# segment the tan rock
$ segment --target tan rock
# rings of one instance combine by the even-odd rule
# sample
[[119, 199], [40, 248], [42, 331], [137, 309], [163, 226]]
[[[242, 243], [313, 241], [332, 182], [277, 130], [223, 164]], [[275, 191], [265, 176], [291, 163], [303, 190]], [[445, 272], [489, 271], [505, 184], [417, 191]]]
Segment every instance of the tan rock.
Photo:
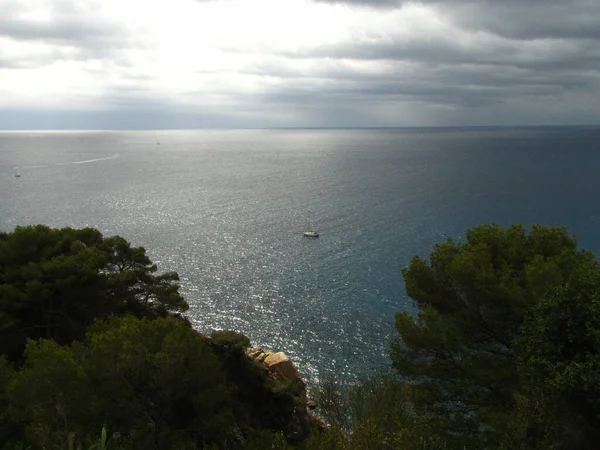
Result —
[[288, 425], [285, 433], [287, 438], [293, 440], [300, 440], [305, 438], [309, 434], [311, 429], [324, 429], [325, 425], [317, 419], [309, 414], [307, 407], [313, 408], [317, 406], [315, 402], [308, 402], [305, 384], [294, 365], [285, 353], [281, 352], [276, 353], [264, 352], [259, 346], [246, 351], [247, 356], [258, 363], [262, 364], [266, 373], [276, 382], [280, 383], [289, 381], [296, 386], [294, 397], [294, 413]]
[[269, 354], [264, 360], [264, 363], [268, 368], [271, 372], [275, 372], [285, 379], [295, 382], [301, 379], [299, 374], [297, 370], [286, 354], [282, 352]]
[[255, 359], [261, 354], [264, 353], [262, 349], [258, 347], [253, 347], [255, 348], [248, 349], [246, 352], [246, 353], [250, 358]]
[[256, 347], [249, 349], [246, 351], [246, 355], [250, 358], [262, 364], [265, 359], [270, 353], [268, 352], [264, 352], [261, 348], [257, 347]]

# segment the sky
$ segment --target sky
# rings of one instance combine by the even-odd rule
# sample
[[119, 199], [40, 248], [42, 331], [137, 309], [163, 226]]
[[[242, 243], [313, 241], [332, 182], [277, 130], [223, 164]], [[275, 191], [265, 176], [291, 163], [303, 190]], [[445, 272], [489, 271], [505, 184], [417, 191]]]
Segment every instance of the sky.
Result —
[[211, 128], [477, 126], [550, 125], [600, 125], [600, 0], [425, 0], [420, 2], [381, 0], [0, 0], [0, 129], [122, 129]]

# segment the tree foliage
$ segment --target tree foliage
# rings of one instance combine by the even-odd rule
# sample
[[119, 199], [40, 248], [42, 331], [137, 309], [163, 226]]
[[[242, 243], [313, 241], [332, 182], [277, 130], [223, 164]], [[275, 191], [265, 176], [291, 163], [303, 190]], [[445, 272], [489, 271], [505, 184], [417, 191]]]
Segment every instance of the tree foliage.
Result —
[[227, 437], [233, 421], [222, 366], [207, 340], [199, 335], [180, 320], [161, 318], [150, 321], [129, 316], [95, 323], [88, 331], [85, 342], [63, 347], [50, 340], [30, 341], [26, 351], [26, 364], [13, 378], [8, 387], [8, 398], [13, 417], [25, 426], [24, 433], [25, 441], [47, 446], [66, 441], [69, 433], [74, 433], [77, 441], [81, 442], [96, 436], [99, 424], [105, 424], [111, 432], [120, 434], [128, 448], [177, 448], [187, 443], [222, 443]]
[[518, 398], [516, 418], [512, 424], [509, 443], [511, 447], [518, 448], [517, 444], [533, 449], [596, 449], [600, 439], [600, 274], [596, 267], [574, 279], [540, 302], [534, 313], [526, 319], [522, 334], [516, 341], [516, 349], [519, 355], [521, 382]]
[[9, 409], [8, 394], [7, 390], [15, 375], [15, 370], [6, 359], [6, 358], [0, 355], [0, 443], [6, 442], [15, 430], [13, 429], [15, 422], [10, 413]]
[[380, 374], [353, 384], [343, 384], [333, 378], [327, 379], [319, 384], [312, 394], [319, 406], [319, 414], [329, 423], [329, 428], [313, 434], [305, 445], [307, 450], [329, 449], [334, 450], [384, 450], [388, 449], [423, 450], [444, 449], [446, 444], [435, 435], [426, 420], [414, 414], [408, 397], [406, 384], [393, 375]]
[[35, 448], [52, 448], [57, 445], [72, 448], [98, 444], [98, 431], [110, 432], [111, 448], [258, 448], [266, 444], [274, 448], [287, 448], [286, 439], [300, 439], [307, 430], [299, 416], [306, 401], [292, 386], [271, 376], [264, 366], [248, 358], [245, 352], [250, 342], [245, 335], [231, 331], [216, 331], [211, 338], [198, 334], [179, 313], [188, 308], [178, 289], [178, 275], [173, 272], [160, 274], [142, 247], [133, 247], [119, 236], [105, 238], [95, 229], [53, 229], [39, 225], [31, 227], [17, 227], [13, 232], [0, 234], [0, 443], [8, 442], [8, 448], [31, 445]]
[[[58, 445], [73, 448], [106, 441], [109, 429], [113, 448], [261, 448], [286, 449], [302, 440], [309, 428], [304, 387], [272, 377], [263, 365], [245, 356], [250, 339], [233, 331], [216, 331], [210, 338], [196, 333], [178, 313], [188, 308], [178, 291], [176, 272], [160, 274], [142, 247], [133, 247], [120, 236], [105, 238], [95, 229], [17, 227], [12, 233], [0, 233], [0, 442], [19, 448], [17, 440], [41, 449]], [[386, 449], [489, 448], [542, 450], [596, 449], [600, 431], [600, 265], [592, 253], [577, 249], [577, 241], [562, 228], [484, 225], [468, 230], [465, 242], [449, 241], [436, 245], [428, 260], [416, 256], [403, 272], [407, 291], [420, 309], [416, 318], [406, 312], [395, 315], [399, 338], [392, 343], [390, 356], [400, 376], [380, 376], [348, 387], [326, 381], [314, 395], [331, 427], [300, 444], [304, 449]]]
[[[416, 256], [403, 272], [408, 294], [414, 299], [420, 310], [416, 319], [407, 313], [396, 313], [396, 327], [401, 338], [392, 344], [392, 357], [395, 369], [411, 383], [413, 400], [418, 411], [435, 419], [449, 441], [459, 437], [461, 444], [486, 445], [497, 444], [513, 422], [515, 408], [522, 388], [522, 363], [528, 365], [532, 360], [524, 358], [516, 341], [522, 336], [525, 321], [535, 317], [547, 300], [567, 286], [571, 286], [578, 292], [575, 282], [585, 273], [597, 275], [598, 262], [591, 253], [578, 250], [576, 240], [563, 228], [534, 226], [529, 233], [520, 224], [505, 228], [495, 225], [482, 225], [469, 230], [463, 244], [452, 240], [436, 245], [428, 261]], [[581, 326], [583, 317], [569, 317], [572, 327]], [[556, 323], [554, 319], [547, 317], [549, 326]], [[561, 342], [567, 337], [554, 337]]]
[[27, 338], [42, 338], [51, 339], [60, 344], [66, 344], [84, 337], [86, 327], [96, 319], [106, 318], [111, 314], [134, 314], [140, 317], [163, 317], [172, 312], [179, 312], [187, 309], [187, 304], [178, 292], [177, 274], [173, 272], [157, 275], [157, 268], [147, 256], [143, 247], [133, 247], [121, 237], [103, 238], [100, 232], [92, 228], [78, 229], [54, 229], [41, 225], [24, 227], [18, 227], [0, 238], [0, 352], [14, 361], [21, 356]]
[[[234, 414], [243, 434], [252, 434], [254, 430], [269, 430], [276, 433], [281, 433], [291, 440], [301, 438], [307, 431], [303, 423], [299, 423], [296, 406], [304, 400], [300, 398], [300, 392], [295, 384], [286, 380], [279, 380], [269, 374], [264, 365], [246, 356], [245, 350], [249, 345], [249, 339], [243, 334], [228, 330], [212, 332], [211, 337], [212, 348], [222, 361], [229, 389], [229, 393], [234, 403]], [[261, 436], [254, 436], [260, 440], [270, 433]]]

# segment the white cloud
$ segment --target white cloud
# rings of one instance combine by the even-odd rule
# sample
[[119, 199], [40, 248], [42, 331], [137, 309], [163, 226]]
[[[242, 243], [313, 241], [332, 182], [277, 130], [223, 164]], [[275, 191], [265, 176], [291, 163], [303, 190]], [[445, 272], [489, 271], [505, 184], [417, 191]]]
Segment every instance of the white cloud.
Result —
[[[505, 123], [508, 117], [517, 117], [530, 123], [594, 122], [600, 111], [600, 46], [591, 31], [596, 20], [581, 13], [589, 10], [589, 2], [566, 11], [561, 2], [542, 7], [547, 13], [543, 24], [535, 14], [540, 5], [512, 3], [487, 5], [494, 14], [488, 16], [478, 3], [465, 1], [413, 3], [373, 2], [386, 8], [366, 8], [350, 2], [315, 2], [307, 0], [234, 0], [149, 2], [138, 0], [0, 0], [0, 110], [89, 111], [140, 111], [154, 108], [185, 115], [211, 115], [224, 125], [282, 126], [307, 125], [429, 125], [473, 122]], [[582, 36], [576, 35], [576, 24], [583, 24]]]

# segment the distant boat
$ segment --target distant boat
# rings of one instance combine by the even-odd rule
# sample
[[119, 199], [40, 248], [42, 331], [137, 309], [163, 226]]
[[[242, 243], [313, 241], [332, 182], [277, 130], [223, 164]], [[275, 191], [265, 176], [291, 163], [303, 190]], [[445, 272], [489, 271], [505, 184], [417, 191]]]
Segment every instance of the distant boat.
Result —
[[319, 232], [317, 231], [305, 231], [303, 234], [304, 237], [309, 237], [318, 238], [319, 236]]
[[13, 176], [17, 177], [21, 177], [21, 175], [17, 173]]

